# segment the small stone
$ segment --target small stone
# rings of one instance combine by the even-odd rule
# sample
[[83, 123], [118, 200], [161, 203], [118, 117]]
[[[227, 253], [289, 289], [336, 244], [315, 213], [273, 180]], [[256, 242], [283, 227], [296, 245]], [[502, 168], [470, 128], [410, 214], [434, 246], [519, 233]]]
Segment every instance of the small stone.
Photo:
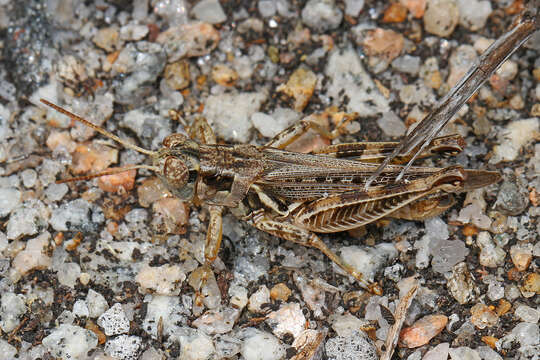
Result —
[[74, 325], [63, 324], [56, 328], [46, 337], [42, 339], [42, 343], [52, 355], [52, 356], [65, 359], [77, 359], [87, 357], [88, 352], [96, 347], [98, 343], [97, 337], [93, 332]]
[[302, 297], [309, 309], [313, 311], [313, 315], [316, 319], [320, 319], [325, 317], [326, 301], [325, 290], [329, 289], [331, 285], [325, 286], [318, 285], [316, 281], [308, 281], [305, 276], [295, 272], [293, 275], [293, 277], [295, 284], [301, 291]]
[[406, 127], [402, 120], [393, 112], [387, 112], [382, 114], [382, 116], [377, 120], [377, 124], [383, 131], [387, 136], [394, 137], [400, 137], [404, 135], [406, 131]]
[[400, 0], [400, 1], [408, 10], [415, 18], [421, 18], [424, 14], [426, 6], [426, 0]]
[[69, 189], [67, 185], [63, 183], [61, 184], [52, 183], [47, 186], [47, 187], [44, 192], [44, 194], [50, 202], [51, 201], [58, 201], [62, 199], [67, 193]]
[[[362, 42], [363, 47], [366, 54], [371, 57], [376, 57], [388, 64], [392, 62], [402, 51], [404, 44], [404, 39], [403, 35], [394, 31], [381, 28], [377, 28], [367, 32]], [[370, 59], [370, 65], [374, 66], [372, 62]]]
[[[50, 220], [50, 225], [57, 231], [66, 231], [71, 230], [75, 227], [81, 228], [89, 223], [90, 223], [90, 212], [91, 204], [87, 201], [81, 198], [63, 204], [58, 208], [54, 210]], [[69, 228], [67, 227], [69, 222]]]
[[527, 207], [529, 202], [528, 193], [524, 183], [515, 177], [514, 179], [505, 180], [500, 187], [494, 207], [506, 215], [510, 215], [515, 216], [521, 214]]
[[349, 313], [347, 313], [342, 315], [332, 314], [329, 320], [331, 322], [333, 330], [336, 332], [338, 336], [345, 337], [351, 336], [354, 332], [368, 325], [368, 323], [366, 320], [362, 320]]
[[406, 54], [406, 55], [401, 56], [392, 61], [392, 66], [395, 70], [415, 76], [419, 73], [420, 69], [421, 61], [420, 57], [410, 55]]
[[152, 227], [157, 233], [168, 234], [176, 234], [178, 235], [185, 234], [187, 230], [187, 225], [189, 218], [189, 207], [187, 203], [175, 197], [161, 198], [153, 204], [153, 218], [151, 223]]
[[270, 296], [274, 301], [278, 300], [284, 302], [286, 302], [292, 292], [291, 291], [287, 286], [287, 285], [283, 283], [279, 283], [274, 286], [270, 291]]
[[491, 347], [495, 348], [495, 344], [498, 339], [494, 338], [495, 342], [491, 344], [489, 344], [491, 346], [488, 346], [481, 346], [477, 348], [476, 347], [476, 351], [482, 360], [503, 360], [502, 356], [500, 355], [494, 350]]
[[399, 92], [399, 96], [400, 100], [406, 104], [411, 104], [428, 105], [434, 103], [434, 95], [432, 89], [428, 88], [423, 81], [417, 81], [411, 84], [405, 85], [401, 88]]
[[98, 178], [98, 185], [100, 189], [106, 192], [115, 192], [122, 191], [127, 192], [133, 189], [135, 182], [136, 170], [130, 170], [115, 174], [102, 176]]
[[50, 216], [50, 210], [44, 206], [44, 204], [38, 200], [32, 199], [26, 201], [14, 209], [11, 214], [7, 223], [7, 230], [6, 234], [9, 239], [16, 239], [24, 235], [33, 235], [37, 234], [39, 230], [46, 227], [47, 221]]
[[465, 260], [465, 257], [468, 255], [469, 251], [464, 242], [460, 240], [449, 241], [449, 240], [433, 240], [430, 244], [430, 251], [433, 257], [432, 264], [433, 271], [440, 273], [446, 273], [452, 270], [455, 265]]
[[459, 8], [454, 0], [428, 0], [426, 10], [423, 17], [424, 21], [424, 27], [427, 32], [442, 37], [447, 37], [453, 32], [459, 21]]
[[488, 287], [487, 295], [490, 300], [494, 301], [502, 299], [504, 296], [504, 288], [501, 284], [497, 283], [490, 283]]
[[19, 274], [24, 275], [30, 271], [36, 269], [47, 269], [51, 267], [52, 263], [51, 257], [47, 255], [49, 243], [51, 237], [50, 233], [46, 232], [37, 237], [27, 241], [25, 249], [17, 254], [13, 260], [12, 266]]
[[109, 308], [106, 299], [99, 293], [89, 288], [86, 299], [86, 303], [88, 307], [89, 315], [90, 318], [97, 318], [102, 314]]
[[212, 79], [218, 84], [226, 87], [230, 87], [235, 85], [238, 78], [238, 73], [233, 69], [225, 65], [221, 64], [216, 64], [212, 69]]
[[224, 334], [230, 332], [233, 328], [235, 323], [238, 319], [240, 315], [240, 310], [232, 308], [226, 308], [219, 310], [210, 310], [206, 312], [200, 317], [193, 321], [192, 325], [208, 334]]
[[71, 169], [75, 175], [79, 175], [86, 174], [90, 172], [101, 172], [107, 168], [118, 160], [118, 150], [113, 148], [101, 145], [87, 144], [81, 144], [76, 147], [72, 157], [72, 162]]
[[276, 337], [269, 333], [253, 328], [248, 328], [243, 330], [244, 339], [242, 345], [240, 353], [245, 360], [277, 360], [284, 359], [286, 354], [285, 347]]
[[451, 360], [481, 360], [481, 359], [477, 352], [474, 350], [468, 347], [460, 347], [456, 348], [453, 348], [449, 349], [449, 353]]
[[180, 336], [181, 349], [181, 353], [179, 359], [192, 360], [204, 360], [211, 359], [211, 355], [215, 353], [215, 347], [212, 339], [201, 331], [189, 331], [187, 336]]
[[89, 312], [88, 307], [85, 300], [78, 300], [74, 303], [73, 308], [73, 315], [80, 317], [87, 317], [89, 316]]
[[518, 271], [525, 271], [529, 266], [532, 260], [533, 245], [530, 243], [522, 243], [514, 245], [510, 248], [510, 256], [514, 265]]
[[449, 343], [440, 343], [427, 352], [425, 354], [422, 360], [446, 360], [448, 359], [449, 347]]
[[21, 176], [23, 184], [26, 188], [30, 188], [34, 187], [35, 184], [37, 179], [37, 172], [33, 169], [24, 169], [26, 170], [22, 171]]
[[247, 289], [241, 286], [234, 284], [229, 287], [229, 291], [228, 291], [230, 298], [229, 302], [233, 307], [240, 310], [244, 308], [247, 304], [248, 303], [248, 299], [247, 294], [248, 294]]
[[179, 266], [166, 264], [158, 267], [151, 267], [147, 264], [140, 270], [135, 279], [136, 282], [141, 286], [144, 291], [165, 295], [178, 295], [183, 282], [187, 277]]
[[98, 318], [97, 323], [104, 331], [107, 336], [117, 335], [122, 334], [128, 333], [130, 328], [129, 320], [128, 320], [124, 311], [121, 304], [117, 303], [105, 312]]
[[0, 359], [2, 360], [6, 360], [15, 359], [18, 352], [16, 348], [8, 343], [5, 339], [0, 339]]
[[443, 315], [428, 315], [418, 320], [411, 326], [403, 329], [400, 334], [400, 345], [409, 348], [415, 348], [427, 344], [431, 339], [439, 334], [444, 329], [449, 319]]
[[389, 7], [385, 10], [384, 15], [382, 21], [384, 23], [397, 23], [402, 22], [406, 19], [407, 15], [407, 8], [402, 4], [398, 2], [394, 2], [396, 3], [391, 3]]
[[343, 13], [335, 3], [334, 0], [309, 0], [301, 11], [302, 22], [312, 29], [319, 32], [325, 32], [329, 30], [333, 30], [339, 27], [343, 17]]
[[188, 279], [189, 284], [199, 295], [205, 306], [209, 309], [213, 309], [217, 308], [221, 301], [221, 293], [213, 272], [208, 266], [201, 266], [200, 267], [191, 272]]
[[77, 285], [77, 281], [81, 273], [81, 269], [79, 264], [71, 262], [67, 262], [59, 265], [53, 266], [53, 269], [57, 271], [58, 280], [60, 284], [68, 287], [73, 288]]
[[120, 44], [119, 43], [119, 33], [117, 28], [113, 27], [109, 27], [107, 28], [103, 28], [99, 29], [95, 36], [93, 37], [92, 41], [99, 47], [108, 52], [111, 52], [119, 48]]
[[540, 131], [540, 120], [537, 118], [532, 118], [528, 119], [511, 121], [504, 130], [501, 131], [498, 136], [500, 145], [494, 146], [494, 157], [490, 159], [490, 163], [498, 163], [502, 161], [514, 161], [519, 155], [522, 148], [535, 139], [535, 134]]
[[158, 35], [156, 41], [163, 45], [167, 54], [169, 63], [177, 61], [184, 57], [196, 57], [206, 55], [216, 48], [220, 40], [220, 34], [212, 25], [205, 23], [197, 23], [195, 22], [172, 27]]
[[383, 243], [371, 248], [361, 248], [357, 246], [350, 246], [341, 248], [340, 251], [342, 257], [345, 262], [350, 265], [363, 275], [366, 280], [373, 281], [376, 273], [380, 270], [389, 262], [397, 257], [398, 253], [393, 244]]
[[292, 335], [295, 338], [305, 329], [306, 319], [298, 303], [288, 303], [281, 306], [279, 310], [272, 312], [266, 317], [266, 321], [276, 336], [282, 339], [288, 334]]
[[346, 337], [338, 336], [328, 339], [325, 345], [326, 354], [329, 360], [374, 360], [378, 359], [377, 351], [371, 340], [360, 331], [354, 331], [351, 335]]
[[299, 120], [300, 114], [291, 109], [281, 108], [276, 108], [273, 113], [269, 115], [259, 112], [254, 113], [251, 117], [251, 120], [255, 128], [265, 137], [272, 138]]
[[203, 114], [214, 127], [216, 134], [225, 140], [234, 142], [245, 143], [248, 141], [252, 125], [249, 120], [251, 115], [258, 111], [260, 107], [267, 97], [265, 94], [261, 93], [252, 92], [250, 93], [224, 94], [218, 95], [212, 95], [207, 98]]
[[224, 22], [227, 18], [218, 0], [202, 0], [198, 1], [192, 9], [192, 13], [194, 17], [203, 22], [213, 24], [218, 24]]
[[529, 306], [525, 305], [520, 305], [515, 309], [514, 313], [517, 317], [526, 322], [535, 324], [539, 322], [540, 316], [540, 311]]
[[357, 17], [362, 10], [365, 4], [365, 0], [346, 0], [344, 1], [345, 5], [345, 14], [349, 16], [354, 18]]
[[270, 304], [270, 292], [266, 286], [262, 284], [258, 290], [249, 297], [248, 310], [254, 313], [260, 313], [264, 311], [261, 306], [265, 304]]
[[5, 333], [9, 333], [17, 327], [20, 323], [20, 319], [22, 315], [26, 313], [26, 309], [25, 298], [23, 295], [10, 292], [3, 292], [1, 296], [0, 305], [0, 311], [1, 315], [0, 320], [0, 327]]
[[471, 322], [479, 329], [483, 329], [489, 327], [495, 326], [498, 324], [499, 318], [497, 314], [488, 306], [484, 304], [475, 304], [471, 309]]
[[272, 0], [259, 0], [258, 3], [258, 8], [259, 12], [263, 18], [265, 18], [270, 17], [275, 15], [277, 10], [276, 2]]
[[159, 0], [152, 3], [154, 13], [164, 18], [171, 26], [181, 24], [188, 22], [188, 6], [184, 0]]
[[108, 340], [105, 346], [104, 352], [108, 355], [116, 359], [123, 360], [137, 360], [142, 346], [142, 340], [140, 337], [136, 336], [121, 335], [114, 338], [108, 339]]
[[524, 278], [522, 288], [523, 291], [528, 292], [534, 294], [540, 294], [540, 274], [536, 273], [530, 273]]
[[478, 57], [478, 56], [473, 46], [469, 45], [462, 45], [452, 52], [449, 61], [450, 69], [450, 73], [447, 80], [447, 83], [449, 87], [456, 85], [475, 63]]
[[120, 28], [120, 39], [127, 41], [138, 41], [143, 39], [148, 34], [149, 30], [148, 26], [138, 24], [130, 23]]
[[459, 23], [463, 26], [472, 31], [476, 31], [484, 28], [487, 20], [492, 11], [491, 3], [489, 1], [467, 0], [457, 0], [457, 4], [459, 9]]
[[483, 231], [478, 234], [477, 239], [477, 244], [481, 250], [479, 256], [479, 261], [481, 265], [492, 268], [495, 268], [503, 265], [506, 254], [505, 250], [500, 247], [495, 245], [491, 238], [490, 234], [486, 231]]
[[7, 187], [2, 187], [0, 190], [0, 218], [6, 217], [8, 215], [16, 208], [20, 205], [22, 201], [21, 192], [15, 188]]
[[467, 264], [463, 262], [456, 265], [453, 270], [451, 277], [448, 279], [447, 284], [448, 289], [452, 296], [461, 304], [465, 304], [473, 300], [477, 291], [474, 281], [472, 277], [467, 268]]
[[296, 111], [300, 112], [305, 108], [313, 94], [317, 81], [317, 77], [315, 73], [304, 67], [300, 67], [294, 71], [286, 84], [283, 84], [277, 87], [276, 91], [282, 92], [295, 99], [294, 108]]
[[191, 81], [190, 76], [189, 62], [185, 60], [180, 60], [167, 65], [165, 67], [163, 76], [167, 84], [171, 89], [178, 90], [182, 90], [188, 87]]

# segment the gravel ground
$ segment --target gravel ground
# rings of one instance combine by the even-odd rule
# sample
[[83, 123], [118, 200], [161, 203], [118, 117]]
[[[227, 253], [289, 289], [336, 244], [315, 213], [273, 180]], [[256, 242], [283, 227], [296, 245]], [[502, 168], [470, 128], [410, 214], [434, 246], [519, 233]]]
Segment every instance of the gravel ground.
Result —
[[296, 151], [309, 151], [334, 142], [397, 140], [432, 109], [436, 101], [454, 85], [491, 41], [502, 35], [521, 8], [523, 1], [428, 0], [371, 1], [355, 0], [270, 0], [248, 1], [117, 0], [86, 2], [64, 0], [0, 2], [0, 355], [0, 359], [378, 359], [398, 301], [415, 283], [420, 286], [406, 317], [395, 359], [537, 359], [540, 352], [539, 320], [540, 146], [540, 38], [538, 34], [512, 56], [444, 130], [464, 136], [468, 147], [456, 157], [424, 160], [425, 166], [458, 164], [468, 168], [498, 170], [504, 178], [501, 182], [459, 197], [448, 212], [423, 222], [385, 219], [358, 230], [321, 236], [328, 245], [384, 289], [382, 297], [369, 294], [319, 252], [280, 240], [249, 227], [228, 213], [224, 215], [222, 248], [211, 269], [203, 266], [208, 209], [173, 198], [149, 170], [130, 171], [87, 181], [56, 184], [55, 180], [147, 161], [145, 155], [123, 148], [38, 102], [41, 97], [59, 104], [135, 144], [154, 151], [170, 133], [181, 133], [203, 115], [217, 134], [218, 142], [263, 144], [280, 131], [307, 115], [333, 129], [349, 112], [360, 116], [344, 127], [335, 141], [310, 132], [290, 146]]

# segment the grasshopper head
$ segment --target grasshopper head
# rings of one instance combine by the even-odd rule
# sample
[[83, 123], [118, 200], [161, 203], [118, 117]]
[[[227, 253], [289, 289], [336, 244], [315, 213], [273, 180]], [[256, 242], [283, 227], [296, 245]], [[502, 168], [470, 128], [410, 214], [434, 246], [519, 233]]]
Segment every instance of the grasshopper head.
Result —
[[191, 200], [194, 196], [200, 167], [199, 164], [199, 145], [194, 141], [181, 134], [172, 134], [164, 139], [163, 143], [163, 147], [154, 158], [154, 166], [159, 169], [157, 172], [158, 177], [162, 180], [168, 189], [177, 197], [184, 200]]

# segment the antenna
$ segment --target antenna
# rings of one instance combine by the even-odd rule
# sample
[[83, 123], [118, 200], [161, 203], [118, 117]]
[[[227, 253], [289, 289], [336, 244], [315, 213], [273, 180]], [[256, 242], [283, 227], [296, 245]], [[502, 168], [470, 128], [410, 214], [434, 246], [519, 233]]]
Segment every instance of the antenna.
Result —
[[124, 167], [120, 168], [116, 168], [105, 170], [101, 172], [82, 176], [59, 180], [56, 181], [56, 184], [69, 183], [67, 182], [85, 181], [90, 180], [98, 177], [115, 174], [137, 169], [147, 169], [151, 170], [155, 172], [158, 171], [158, 168], [154, 166], [144, 165], [131, 165]]
[[65, 115], [74, 120], [80, 122], [96, 131], [105, 136], [119, 143], [125, 147], [150, 156], [156, 156], [157, 152], [145, 149], [130, 143], [124, 140], [100, 127], [81, 117], [74, 114], [67, 110], [44, 99], [40, 99], [41, 102], [46, 105]]

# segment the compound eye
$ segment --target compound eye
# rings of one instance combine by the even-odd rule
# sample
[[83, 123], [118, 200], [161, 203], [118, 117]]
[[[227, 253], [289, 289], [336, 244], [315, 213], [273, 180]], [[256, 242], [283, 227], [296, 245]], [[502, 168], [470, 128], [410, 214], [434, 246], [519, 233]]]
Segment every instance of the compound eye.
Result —
[[170, 156], [166, 158], [163, 169], [163, 174], [169, 185], [174, 188], [178, 190], [186, 185], [188, 181], [189, 175], [189, 170], [186, 165], [183, 161], [173, 156]]
[[163, 146], [167, 148], [173, 148], [178, 146], [184, 144], [187, 139], [186, 135], [180, 134], [172, 134], [168, 136], [163, 140]]

